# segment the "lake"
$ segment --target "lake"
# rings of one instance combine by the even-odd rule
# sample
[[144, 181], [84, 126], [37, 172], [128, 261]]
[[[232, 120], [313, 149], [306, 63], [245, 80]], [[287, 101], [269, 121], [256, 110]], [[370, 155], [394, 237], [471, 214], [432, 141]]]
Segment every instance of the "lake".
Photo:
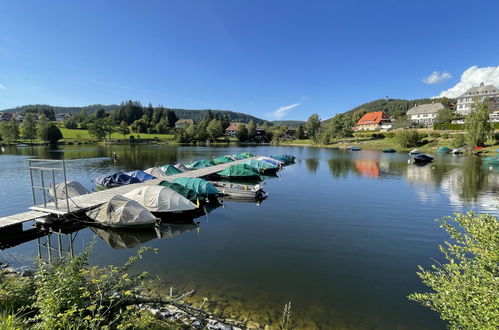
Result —
[[[183, 162], [246, 151], [259, 155], [289, 153], [297, 157], [296, 163], [279, 172], [279, 177], [266, 179], [263, 187], [270, 197], [260, 204], [228, 202], [205, 216], [195, 219], [199, 226], [171, 225], [161, 240], [152, 233], [138, 233], [110, 238], [109, 234], [85, 228], [73, 234], [75, 250], [80, 251], [97, 236], [91, 262], [98, 265], [121, 264], [141, 246], [149, 246], [160, 249], [158, 254], [147, 254], [136, 267], [160, 278], [156, 282], [158, 290], [181, 292], [197, 289], [192, 301], [197, 304], [207, 297], [209, 308], [263, 324], [278, 325], [282, 317], [282, 309], [288, 301], [292, 302], [292, 321], [298, 329], [434, 329], [445, 328], [437, 314], [407, 300], [407, 294], [427, 290], [416, 275], [417, 265], [430, 266], [435, 260], [443, 260], [437, 246], [448, 237], [434, 219], [469, 210], [497, 214], [499, 179], [499, 170], [484, 167], [478, 157], [435, 155], [435, 162], [424, 167], [408, 164], [406, 153], [385, 154], [366, 150], [355, 152], [323, 148], [259, 146], [237, 147], [177, 147], [149, 145], [125, 146], [67, 146], [53, 149], [38, 147], [22, 149], [8, 148], [0, 156], [2, 179], [0, 194], [0, 217], [25, 211], [32, 203], [26, 159], [33, 157], [68, 160], [68, 178], [79, 182], [91, 190], [95, 188], [91, 180], [97, 176], [119, 170], [143, 169], [168, 163]], [[0, 251], [0, 259], [14, 265], [32, 265], [37, 255], [36, 240]], [[116, 162], [109, 158], [114, 151], [120, 156]]]

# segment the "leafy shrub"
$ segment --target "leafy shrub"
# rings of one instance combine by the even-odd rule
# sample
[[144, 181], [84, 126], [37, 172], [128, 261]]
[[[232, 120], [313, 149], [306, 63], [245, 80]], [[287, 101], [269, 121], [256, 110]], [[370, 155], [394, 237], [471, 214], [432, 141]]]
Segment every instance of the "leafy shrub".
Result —
[[32, 279], [28, 277], [22, 277], [6, 275], [0, 275], [0, 312], [6, 312], [8, 313], [16, 311], [31, 304], [34, 287]]
[[447, 133], [442, 133], [441, 136], [443, 139], [448, 139], [449, 138], [449, 134]]
[[[469, 213], [465, 214], [456, 214], [454, 218], [445, 218], [441, 220], [440, 227], [446, 230], [452, 239], [452, 243], [446, 242], [440, 249], [448, 263], [444, 264], [432, 265], [431, 270], [426, 270], [419, 265], [418, 277], [434, 291], [429, 293], [414, 293], [409, 295], [409, 299], [420, 303], [424, 306], [440, 313], [441, 318], [448, 321], [452, 329], [495, 329], [499, 323], [497, 282], [499, 241], [499, 221], [494, 215]], [[450, 221], [454, 222], [459, 226], [454, 226]]]
[[402, 147], [415, 147], [419, 145], [423, 137], [424, 136], [417, 131], [418, 130], [402, 130], [398, 132], [397, 131], [395, 138], [398, 144]]
[[393, 138], [395, 137], [395, 133], [393, 132], [387, 132], [389, 133], [385, 133], [385, 136], [388, 138]]
[[463, 134], [458, 134], [454, 135], [452, 140], [451, 142], [451, 146], [454, 148], [458, 148], [462, 147], [465, 144], [466, 140], [465, 135]]
[[5, 330], [19, 330], [25, 328], [27, 328], [23, 322], [17, 315], [4, 313], [0, 313], [0, 329]]

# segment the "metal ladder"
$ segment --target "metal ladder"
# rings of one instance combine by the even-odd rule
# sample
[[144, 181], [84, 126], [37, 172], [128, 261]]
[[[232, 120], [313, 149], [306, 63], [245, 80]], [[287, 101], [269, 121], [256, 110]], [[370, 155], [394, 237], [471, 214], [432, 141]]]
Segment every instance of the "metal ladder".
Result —
[[[47, 208], [47, 198], [46, 193], [52, 190], [54, 203], [56, 210], [62, 210], [64, 206], [59, 204], [61, 197], [57, 197], [56, 184], [56, 178], [57, 174], [62, 174], [65, 187], [65, 191], [62, 198], [63, 199], [62, 204], [64, 204], [64, 200], [66, 210], [69, 214], [70, 210], [69, 201], [70, 199], [68, 195], [67, 184], [66, 166], [64, 160], [31, 159], [29, 159], [28, 163], [32, 193], [33, 203], [35, 207], [37, 205], [36, 190], [41, 191], [44, 207]], [[48, 172], [49, 174], [49, 179], [52, 183], [46, 186], [46, 175], [43, 174]], [[39, 182], [35, 183], [37, 177], [39, 177]]]

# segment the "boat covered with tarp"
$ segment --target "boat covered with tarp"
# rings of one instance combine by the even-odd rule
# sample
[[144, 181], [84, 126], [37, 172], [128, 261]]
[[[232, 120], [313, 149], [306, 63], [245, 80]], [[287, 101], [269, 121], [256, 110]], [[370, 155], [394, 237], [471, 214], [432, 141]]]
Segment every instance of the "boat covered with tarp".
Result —
[[276, 159], [264, 156], [261, 156], [256, 158], [258, 160], [260, 160], [274, 165], [280, 167], [284, 166], [286, 164], [282, 161], [280, 161]]
[[258, 169], [259, 173], [264, 174], [275, 174], [279, 169], [279, 167], [273, 164], [264, 161], [253, 159], [249, 159], [251, 160], [244, 161], [243, 164], [246, 164]]
[[66, 197], [70, 198], [90, 193], [81, 183], [74, 181], [68, 181], [66, 185], [63, 181], [55, 186], [55, 191], [51, 184], [49, 193], [54, 199], [57, 195], [57, 199], [65, 199]]
[[173, 165], [169, 164], [167, 164], [160, 167], [160, 169], [168, 176], [182, 173], [182, 171]]
[[144, 171], [144, 172], [157, 178], [166, 178], [169, 176], [158, 167], [152, 167], [145, 170]]
[[204, 199], [204, 197], [203, 197], [198, 194], [192, 189], [190, 189], [178, 183], [170, 182], [166, 181], [162, 181], [159, 185], [170, 188], [183, 196], [192, 202], [195, 203]]
[[239, 154], [241, 155], [245, 158], [250, 158], [255, 156], [251, 153], [249, 152], [244, 152]]
[[385, 153], [395, 153], [396, 151], [396, 149], [392, 148], [387, 148], [382, 150], [384, 154]]
[[188, 188], [195, 191], [198, 195], [203, 196], [216, 196], [222, 193], [211, 183], [203, 179], [199, 178], [174, 178], [173, 183], [179, 184]]
[[215, 164], [210, 160], [204, 159], [202, 160], [194, 161], [193, 163], [186, 165], [186, 167], [193, 170], [200, 169], [212, 166]]
[[121, 195], [116, 195], [107, 202], [100, 206], [92, 210], [86, 212], [86, 215], [91, 219], [99, 223], [104, 226], [117, 227], [150, 227], [159, 222], [159, 219], [138, 202]]
[[94, 181], [98, 189], [104, 189], [121, 186], [131, 184], [138, 183], [141, 181], [138, 179], [130, 176], [124, 173], [119, 171], [109, 175], [104, 175], [97, 177]]
[[450, 153], [452, 150], [449, 148], [442, 146], [437, 149], [437, 153], [443, 154]]
[[141, 183], [142, 182], [150, 180], [158, 178], [157, 177], [153, 175], [149, 174], [144, 171], [138, 170], [133, 170], [135, 171], [125, 172], [125, 174], [138, 179]]
[[163, 213], [179, 213], [196, 210], [197, 206], [189, 200], [180, 194], [169, 188], [164, 186], [154, 185], [150, 185], [137, 188], [123, 195], [138, 202], [148, 210], [157, 216], [162, 216]]
[[261, 180], [260, 173], [258, 169], [252, 166], [242, 163], [231, 165], [229, 167], [217, 173], [218, 176], [224, 179], [247, 180]]
[[485, 164], [494, 165], [499, 165], [499, 149], [496, 149], [497, 154], [494, 156], [489, 156], [482, 159], [482, 160]]
[[260, 185], [254, 185], [233, 183], [229, 182], [217, 181], [213, 181], [212, 183], [215, 187], [221, 191], [224, 196], [221, 198], [230, 200], [233, 199], [248, 199], [259, 200], [266, 199], [267, 195]]
[[295, 157], [291, 155], [287, 154], [279, 154], [277, 155], [272, 155], [269, 157], [276, 159], [285, 163], [285, 165], [291, 164], [295, 162]]
[[229, 155], [236, 160], [240, 160], [248, 158], [241, 154], [231, 154], [233, 155]]
[[215, 158], [212, 160], [214, 164], [218, 165], [219, 164], [223, 164], [231, 162], [235, 161], [234, 160], [234, 159], [228, 156], [223, 156]]
[[419, 164], [425, 164], [429, 163], [433, 161], [433, 157], [423, 154], [417, 154], [419, 155], [415, 155], [413, 158], [414, 163]]
[[183, 164], [179, 163], [180, 164], [175, 164], [174, 167], [178, 169], [182, 172], [186, 172], [192, 170], [190, 169]]

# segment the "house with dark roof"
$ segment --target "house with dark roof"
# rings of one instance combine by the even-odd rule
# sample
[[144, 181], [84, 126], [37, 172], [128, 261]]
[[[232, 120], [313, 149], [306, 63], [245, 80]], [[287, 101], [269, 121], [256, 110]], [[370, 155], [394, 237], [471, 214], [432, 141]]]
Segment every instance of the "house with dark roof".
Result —
[[489, 109], [491, 111], [499, 111], [499, 89], [493, 85], [486, 85], [482, 82], [479, 86], [476, 86], [469, 89], [457, 99], [457, 106], [456, 111], [458, 115], [467, 115], [472, 112], [473, 108], [473, 103], [476, 101], [488, 101]]
[[13, 118], [13, 114], [11, 113], [0, 112], [0, 121], [4, 122], [8, 122], [9, 121]]
[[440, 110], [444, 109], [444, 105], [440, 103], [432, 103], [430, 104], [426, 104], [416, 105], [407, 111], [407, 115], [408, 119], [410, 119], [413, 124], [417, 124], [427, 126], [432, 126]]
[[366, 114], [358, 121], [356, 125], [353, 129], [356, 131], [360, 131], [364, 130], [369, 131], [385, 129], [390, 129], [392, 126], [392, 121], [390, 117], [382, 111], [372, 112]]
[[193, 119], [180, 119], [175, 122], [175, 127], [178, 128], [185, 128], [189, 125], [194, 124], [194, 123]]

